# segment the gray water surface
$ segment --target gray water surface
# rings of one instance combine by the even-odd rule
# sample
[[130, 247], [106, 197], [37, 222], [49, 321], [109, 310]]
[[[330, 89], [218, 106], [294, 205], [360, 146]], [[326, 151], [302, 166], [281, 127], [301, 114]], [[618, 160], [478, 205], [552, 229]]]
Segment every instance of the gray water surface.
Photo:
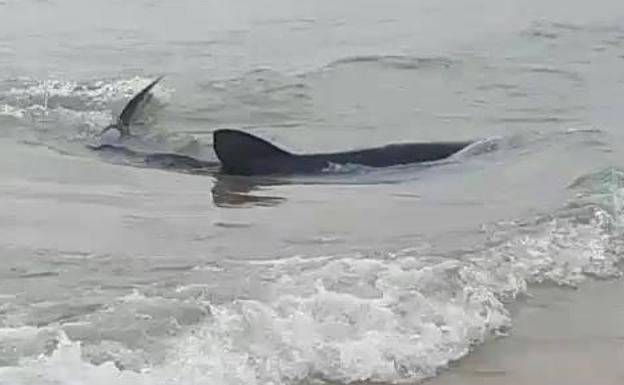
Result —
[[[368, 381], [412, 383], [434, 375], [477, 345], [508, 331], [513, 322], [507, 306], [537, 283], [579, 285], [588, 275], [609, 278], [619, 276], [623, 165], [619, 153], [623, 147], [624, 6], [613, 0], [576, 4], [562, 1], [476, 0], [465, 4], [449, 1], [357, 1], [300, 3], [286, 0], [182, 1], [4, 1], [0, 1], [0, 232], [0, 384], [255, 384], [345, 383]], [[159, 74], [167, 74], [128, 146], [141, 151], [171, 151], [215, 161], [210, 132], [219, 127], [242, 128], [296, 152], [345, 150], [403, 141], [480, 140], [474, 149], [435, 166], [410, 165], [380, 170], [354, 168], [312, 177], [253, 178], [187, 174], [137, 167], [121, 157], [92, 153], [85, 145], [99, 142], [97, 135], [129, 97]]]

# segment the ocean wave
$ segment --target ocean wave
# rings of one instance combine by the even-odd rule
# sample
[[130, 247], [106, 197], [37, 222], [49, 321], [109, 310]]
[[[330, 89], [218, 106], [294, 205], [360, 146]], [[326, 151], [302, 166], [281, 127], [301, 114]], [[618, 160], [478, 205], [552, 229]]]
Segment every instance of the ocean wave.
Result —
[[[89, 82], [80, 82], [72, 80], [48, 79], [43, 81], [27, 78], [14, 79], [10, 84], [5, 84], [3, 88], [8, 88], [3, 94], [4, 97], [12, 96], [17, 100], [44, 98], [65, 97], [82, 97], [88, 99], [92, 102], [108, 102], [125, 97], [131, 97], [143, 88], [148, 83], [154, 79], [136, 76], [128, 79], [120, 79], [108, 81], [102, 80], [97, 80]], [[155, 95], [164, 98], [170, 95], [171, 90], [164, 87], [158, 87], [154, 89]]]
[[[379, 254], [357, 254], [249, 262], [235, 261], [238, 266], [250, 266], [259, 277], [270, 281], [267, 293], [260, 298], [251, 297], [215, 302], [206, 297], [185, 301], [185, 288], [178, 291], [179, 300], [151, 297], [137, 292], [119, 300], [125, 322], [135, 313], [163, 313], [173, 303], [182, 310], [192, 309], [193, 319], [184, 327], [176, 323], [176, 332], [158, 346], [168, 348], [160, 361], [148, 360], [143, 349], [135, 350], [107, 341], [95, 347], [71, 340], [60, 330], [50, 346], [50, 325], [43, 336], [52, 350], [33, 358], [23, 358], [20, 363], [10, 362], [0, 369], [0, 384], [197, 384], [297, 384], [302, 382], [349, 383], [364, 381], [391, 383], [412, 383], [434, 376], [453, 362], [469, 354], [473, 347], [508, 332], [513, 321], [507, 305], [529, 292], [532, 283], [577, 286], [590, 277], [610, 278], [619, 276], [624, 246], [621, 235], [622, 204], [624, 196], [624, 171], [606, 168], [579, 178], [570, 185], [577, 195], [558, 211], [523, 222], [501, 224], [485, 229], [491, 235], [484, 244], [474, 249], [447, 255], [431, 255], [426, 248], [414, 248]], [[110, 305], [107, 312], [94, 318], [110, 324], [115, 316]], [[35, 329], [3, 335], [23, 338], [39, 333]]]
[[[51, 125], [55, 127], [60, 126], [72, 126], [80, 125], [95, 129], [109, 123], [113, 118], [110, 105], [122, 99], [126, 100], [143, 88], [151, 79], [136, 76], [129, 79], [122, 79], [110, 81], [99, 80], [90, 82], [79, 82], [71, 80], [48, 79], [43, 81], [27, 78], [22, 78], [5, 81], [0, 87], [0, 115], [15, 117], [26, 121]], [[158, 100], [166, 101], [170, 95], [171, 90], [164, 87], [156, 87], [154, 92]]]
[[453, 65], [455, 61], [447, 57], [419, 57], [407, 55], [363, 55], [344, 58], [333, 61], [324, 67], [326, 69], [332, 69], [340, 66], [364, 64], [373, 64], [395, 69], [411, 70], [429, 68], [447, 68]]

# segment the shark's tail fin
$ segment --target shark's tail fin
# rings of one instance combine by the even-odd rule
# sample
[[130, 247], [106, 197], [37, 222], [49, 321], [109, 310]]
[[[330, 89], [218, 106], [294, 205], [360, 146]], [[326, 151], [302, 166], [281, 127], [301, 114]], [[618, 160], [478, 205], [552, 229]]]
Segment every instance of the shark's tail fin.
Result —
[[117, 129], [120, 133], [121, 137], [126, 137], [130, 135], [130, 126], [134, 118], [139, 107], [143, 105], [149, 101], [151, 96], [150, 92], [155, 85], [165, 76], [161, 75], [154, 80], [133, 97], [124, 107], [116, 122], [108, 126], [101, 131], [100, 135], [112, 129]]
[[287, 161], [295, 156], [263, 139], [241, 131], [230, 129], [220, 129], [213, 132], [213, 144], [215, 152], [221, 162], [222, 168], [226, 173], [245, 175], [264, 174], [273, 172], [275, 167], [286, 166], [289, 162]]
[[121, 138], [126, 137], [130, 135], [129, 127], [123, 126], [117, 123], [114, 123], [107, 126], [100, 132], [100, 136], [110, 130], [115, 129], [119, 131]]

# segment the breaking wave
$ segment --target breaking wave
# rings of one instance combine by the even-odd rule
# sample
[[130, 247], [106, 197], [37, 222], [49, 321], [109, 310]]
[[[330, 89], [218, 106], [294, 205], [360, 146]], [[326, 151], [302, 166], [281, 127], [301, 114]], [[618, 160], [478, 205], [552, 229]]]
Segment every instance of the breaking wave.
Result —
[[[296, 384], [304, 382], [349, 383], [360, 381], [376, 381], [388, 383], [413, 383], [433, 376], [452, 362], [468, 354], [474, 346], [506, 333], [512, 326], [512, 319], [506, 305], [528, 292], [531, 284], [578, 285], [589, 277], [611, 278], [619, 276], [622, 251], [621, 229], [624, 171], [607, 169], [577, 179], [570, 185], [576, 197], [556, 212], [522, 223], [502, 223], [487, 229], [489, 240], [478, 248], [449, 255], [431, 255], [419, 248], [383, 253], [284, 259], [244, 263], [269, 284], [267, 294], [261, 299], [250, 298], [216, 301], [208, 296], [193, 299], [204, 303], [211, 311], [202, 321], [183, 329], [183, 333], [167, 340], [165, 357], [161, 362], [128, 370], [113, 361], [94, 362], [79, 341], [71, 341], [60, 326], [54, 334], [46, 327], [47, 343], [30, 344], [31, 358], [6, 364], [0, 370], [0, 384], [228, 384]], [[2, 345], [43, 333], [34, 328], [18, 333], [2, 333]], [[138, 294], [132, 301], [151, 300]], [[123, 355], [134, 354], [128, 347]]]

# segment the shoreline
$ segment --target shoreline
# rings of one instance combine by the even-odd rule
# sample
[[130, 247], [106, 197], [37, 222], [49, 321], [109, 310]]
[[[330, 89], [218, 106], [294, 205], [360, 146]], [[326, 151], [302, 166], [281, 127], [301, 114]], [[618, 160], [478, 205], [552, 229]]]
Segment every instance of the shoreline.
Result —
[[514, 319], [509, 336], [488, 342], [478, 347], [466, 357], [444, 370], [437, 377], [424, 381], [428, 385], [550, 385], [556, 384], [577, 385], [609, 385], [624, 384], [624, 279], [608, 281], [587, 280], [577, 289], [536, 286], [531, 289], [531, 297], [513, 309]]

